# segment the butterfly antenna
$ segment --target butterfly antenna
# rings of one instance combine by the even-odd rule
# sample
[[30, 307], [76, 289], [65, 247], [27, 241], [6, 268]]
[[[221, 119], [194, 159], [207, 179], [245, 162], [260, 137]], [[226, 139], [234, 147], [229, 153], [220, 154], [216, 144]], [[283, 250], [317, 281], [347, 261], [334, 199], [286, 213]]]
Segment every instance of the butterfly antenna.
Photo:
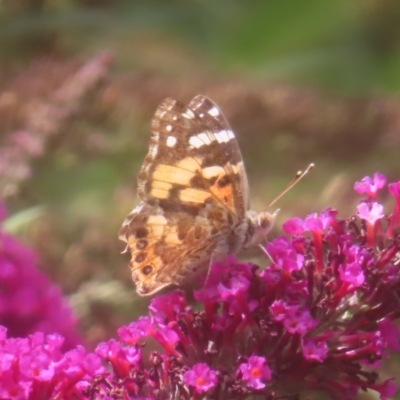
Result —
[[269, 208], [270, 207], [274, 204], [285, 194], [299, 182], [309, 171], [313, 169], [315, 165], [314, 163], [310, 163], [306, 170], [304, 171], [299, 170], [294, 178], [280, 194], [269, 204]]

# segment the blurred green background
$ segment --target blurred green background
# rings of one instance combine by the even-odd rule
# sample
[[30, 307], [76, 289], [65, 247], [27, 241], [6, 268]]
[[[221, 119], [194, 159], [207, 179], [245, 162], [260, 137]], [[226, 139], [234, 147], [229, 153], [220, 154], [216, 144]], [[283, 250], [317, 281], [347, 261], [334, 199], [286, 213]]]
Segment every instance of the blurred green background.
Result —
[[197, 94], [206, 94], [218, 103], [237, 134], [250, 179], [252, 204], [256, 210], [264, 209], [299, 170], [314, 162], [317, 168], [274, 206], [282, 209], [272, 237], [279, 235], [281, 222], [290, 217], [301, 217], [329, 206], [338, 208], [343, 217], [353, 213], [359, 198], [352, 190], [354, 181], [378, 171], [387, 174], [392, 181], [400, 178], [400, 3], [396, 0], [270, 0], [266, 1], [236, 0], [0, 0], [0, 193], [11, 213], [5, 227], [16, 233], [37, 250], [42, 258], [41, 267], [62, 287], [81, 318], [83, 332], [91, 345], [114, 335], [118, 327], [144, 313], [149, 300], [137, 298], [127, 266], [129, 256], [119, 254], [125, 246], [117, 240], [117, 232], [127, 213], [137, 204], [136, 177], [148, 147], [150, 120], [158, 104], [168, 95], [187, 102]]

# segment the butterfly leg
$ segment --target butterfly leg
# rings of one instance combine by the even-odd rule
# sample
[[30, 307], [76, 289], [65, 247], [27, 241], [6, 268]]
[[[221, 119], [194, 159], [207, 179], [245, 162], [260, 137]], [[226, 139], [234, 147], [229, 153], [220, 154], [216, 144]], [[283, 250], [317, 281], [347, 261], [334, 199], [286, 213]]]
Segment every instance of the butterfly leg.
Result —
[[273, 263], [274, 263], [274, 261], [272, 257], [267, 250], [263, 245], [259, 244], [259, 247], [267, 258], [269, 258], [270, 262]]
[[212, 255], [212, 257], [209, 263], [206, 278], [204, 282], [203, 288], [205, 288], [207, 286], [211, 272], [212, 266], [214, 262], [223, 263], [224, 263], [226, 259], [226, 255], [217, 251], [214, 251]]

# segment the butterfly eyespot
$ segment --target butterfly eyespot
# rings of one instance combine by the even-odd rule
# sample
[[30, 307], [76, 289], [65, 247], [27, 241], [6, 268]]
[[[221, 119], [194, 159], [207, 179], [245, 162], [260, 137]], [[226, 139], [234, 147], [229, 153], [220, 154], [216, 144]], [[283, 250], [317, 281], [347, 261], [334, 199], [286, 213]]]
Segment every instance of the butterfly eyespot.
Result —
[[152, 272], [153, 268], [151, 265], [145, 265], [147, 266], [143, 267], [142, 272], [144, 275], [148, 275]]
[[136, 238], [140, 239], [144, 238], [148, 236], [149, 232], [145, 227], [141, 227], [137, 229], [135, 234]]
[[141, 239], [143, 240], [139, 240], [136, 246], [136, 247], [138, 250], [142, 250], [144, 249], [148, 246], [148, 242], [149, 241]]
[[147, 258], [147, 253], [143, 252], [145, 253], [142, 253], [138, 254], [135, 258], [135, 262], [141, 263], [142, 262]]

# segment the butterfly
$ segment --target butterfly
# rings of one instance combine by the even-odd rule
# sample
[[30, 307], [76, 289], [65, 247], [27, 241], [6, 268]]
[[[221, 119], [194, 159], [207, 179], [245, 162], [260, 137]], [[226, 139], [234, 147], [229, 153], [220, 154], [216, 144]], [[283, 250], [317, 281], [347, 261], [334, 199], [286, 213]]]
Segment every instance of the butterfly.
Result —
[[153, 294], [170, 285], [180, 285], [193, 279], [208, 270], [212, 261], [237, 253], [242, 249], [257, 245], [264, 241], [273, 224], [275, 215], [268, 212], [257, 213], [249, 209], [249, 190], [247, 176], [239, 147], [233, 132], [218, 106], [210, 99], [202, 95], [197, 95], [186, 105], [169, 97], [159, 105], [151, 122], [151, 136], [149, 150], [138, 176], [138, 194], [142, 201], [125, 219], [119, 233], [119, 238], [126, 243], [131, 255], [130, 267], [138, 294], [144, 296]]

